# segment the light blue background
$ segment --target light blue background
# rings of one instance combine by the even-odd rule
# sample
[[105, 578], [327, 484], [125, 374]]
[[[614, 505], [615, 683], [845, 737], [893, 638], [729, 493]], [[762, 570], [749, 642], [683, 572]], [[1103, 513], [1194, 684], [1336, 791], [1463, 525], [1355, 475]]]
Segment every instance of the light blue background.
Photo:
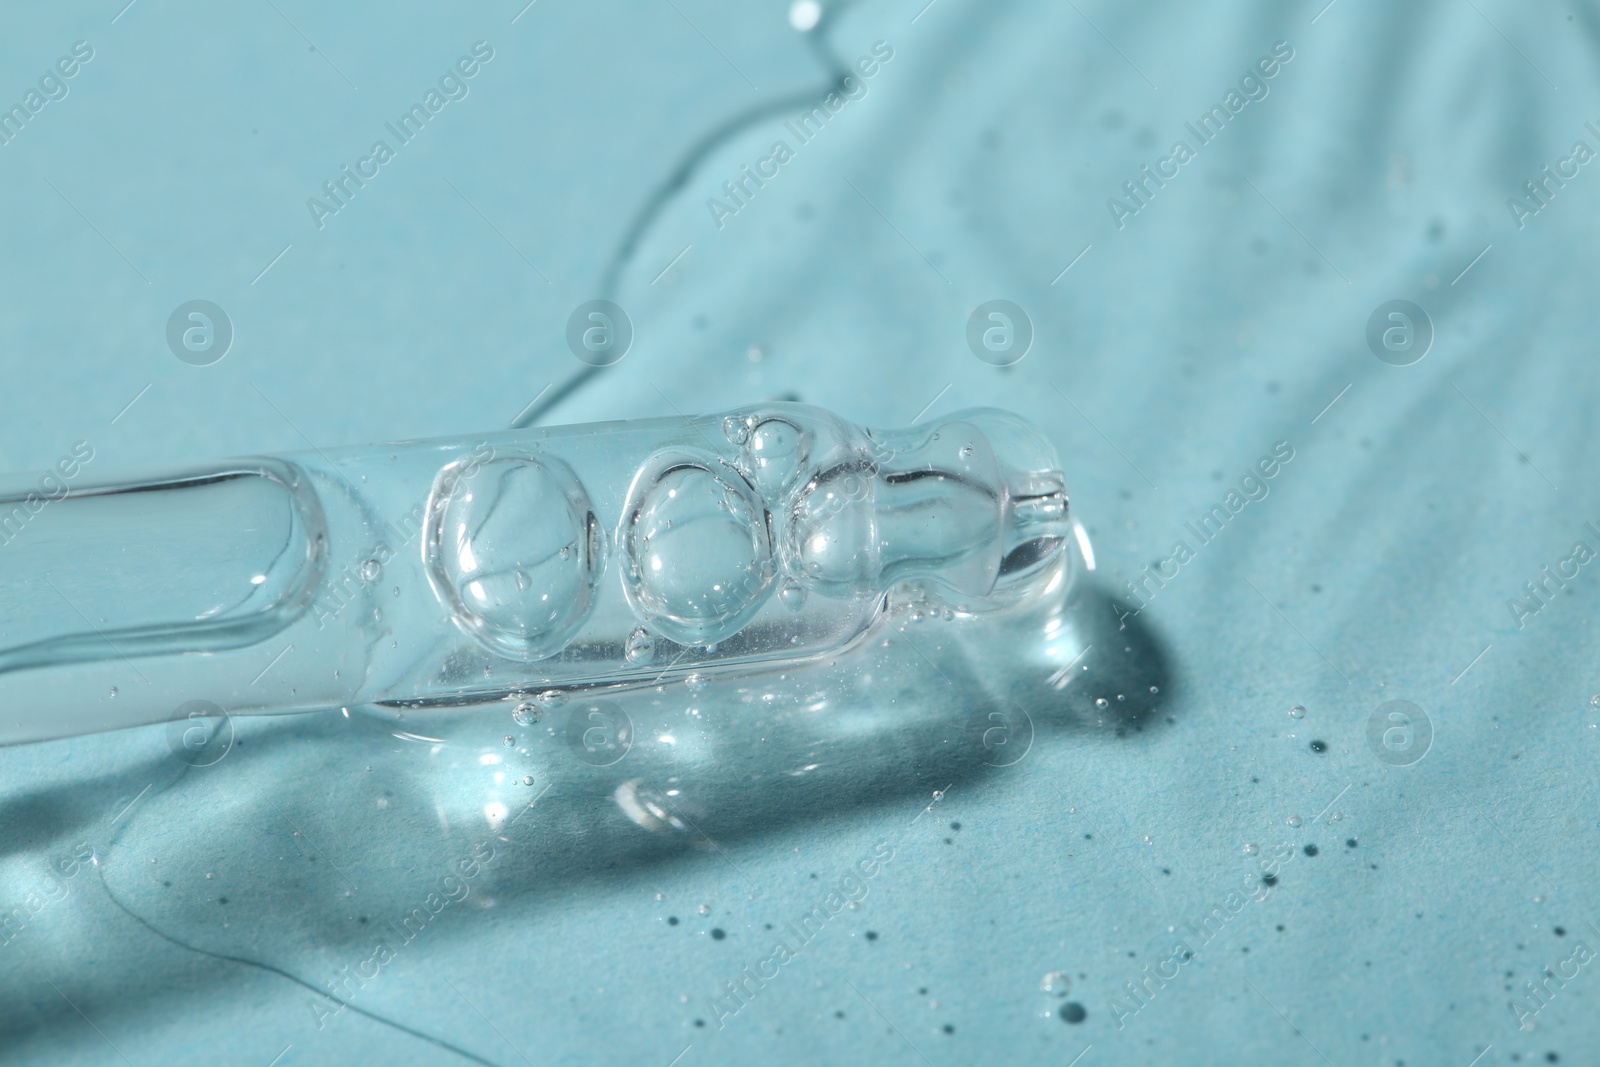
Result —
[[[387, 977], [369, 1006], [499, 1063], [1070, 1063], [1226, 1062], [1450, 1064], [1593, 1060], [1600, 1041], [1590, 967], [1520, 1032], [1507, 1000], [1596, 933], [1594, 578], [1588, 571], [1520, 630], [1506, 603], [1600, 521], [1594, 489], [1595, 168], [1587, 167], [1519, 230], [1505, 202], [1600, 122], [1600, 18], [1588, 4], [1442, 3], [913, 3], [858, 4], [833, 29], [846, 60], [885, 40], [896, 54], [831, 124], [719, 232], [704, 202], [782, 133], [764, 122], [714, 152], [648, 235], [616, 296], [639, 330], [633, 352], [550, 415], [561, 422], [713, 411], [791, 393], [868, 425], [897, 426], [975, 403], [1016, 409], [1052, 436], [1111, 589], [1156, 559], [1276, 441], [1293, 444], [1294, 462], [1157, 597], [1147, 614], [1175, 664], [1165, 730], [1135, 737], [1047, 737], [1016, 767], [954, 790], [920, 820], [927, 793], [785, 821], [648, 868], [564, 880], [486, 915], [451, 915]], [[0, 154], [0, 334], [8, 391], [0, 467], [37, 472], [86, 439], [100, 473], [227, 455], [463, 433], [505, 426], [539, 390], [577, 370], [562, 333], [639, 206], [697, 136], [739, 111], [821, 81], [782, 4], [508, 2], [331, 10], [293, 0], [230, 6], [141, 1], [8, 14], [0, 42], [0, 102], [10, 103], [79, 39], [96, 57]], [[81, 874], [0, 958], [8, 1062], [130, 1063], [461, 1063], [438, 1048], [357, 1016], [317, 1033], [302, 988], [277, 975], [175, 948], [109, 905], [94, 878]], [[194, 876], [262, 846], [259, 796], [275, 797], [345, 869], [403, 883], [405, 847], [360, 810], [321, 803], [361, 766], [319, 762], [313, 729], [197, 792], [145, 798], [118, 845], [100, 846], [107, 881], [151, 858]], [[159, 729], [3, 753], [4, 893], [19, 897], [73, 841], [120, 832], [109, 823], [169, 759]], [[709, 998], [827, 883], [882, 838], [899, 850], [868, 896], [724, 1029], [695, 1028]], [[1243, 844], [1317, 843], [1121, 1031], [1106, 1001], [1243, 876]], [[1105, 203], [1281, 39], [1296, 53], [1255, 102], [1120, 231]], [[480, 38], [496, 58], [321, 231], [304, 205]], [[204, 886], [151, 918], [238, 957], [299, 959], [292, 917], [304, 885], [268, 868], [252, 899], [273, 902], [221, 933], [197, 914]], [[1038, 331], [1028, 358], [1004, 371], [975, 360], [962, 339], [967, 312], [996, 296], [1024, 306]], [[1433, 719], [1434, 749], [1415, 767], [1382, 765], [1364, 740], [1368, 715], [1388, 699], [1413, 700]], [[1423, 362], [1395, 369], [1366, 349], [1367, 315], [1395, 297], [1421, 303], [1438, 333]], [[225, 307], [237, 334], [225, 360], [196, 369], [166, 350], [167, 315], [194, 297]], [[1038, 981], [1060, 968], [1089, 1017], [1064, 1025]]]

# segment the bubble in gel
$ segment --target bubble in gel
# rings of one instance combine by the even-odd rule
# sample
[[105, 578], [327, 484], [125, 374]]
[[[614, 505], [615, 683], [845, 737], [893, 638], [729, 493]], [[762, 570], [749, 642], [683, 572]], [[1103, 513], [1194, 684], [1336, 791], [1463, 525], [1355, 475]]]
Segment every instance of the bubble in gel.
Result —
[[631, 663], [638, 664], [647, 663], [654, 658], [655, 648], [655, 640], [646, 629], [640, 627], [631, 632], [626, 642], [625, 649], [625, 658]]
[[759, 489], [770, 495], [776, 494], [804, 465], [809, 457], [808, 435], [786, 419], [770, 418], [756, 425], [742, 442], [741, 470]]
[[769, 514], [747, 481], [714, 457], [682, 452], [658, 454], [640, 471], [629, 494], [621, 537], [626, 560], [624, 587], [630, 604], [657, 632], [680, 644], [705, 646], [716, 643], [738, 631], [759, 609], [772, 590], [775, 572]]
[[786, 540], [793, 567], [814, 587], [845, 593], [867, 583], [876, 584], [879, 575], [875, 536], [872, 519], [873, 475], [867, 470], [842, 464], [813, 478], [803, 489], [800, 500], [788, 514]]
[[803, 608], [806, 598], [806, 590], [796, 582], [790, 581], [781, 588], [778, 595], [781, 603], [791, 611], [798, 611]]
[[536, 722], [539, 716], [538, 710], [534, 704], [528, 702], [524, 702], [517, 705], [513, 712], [512, 718], [519, 726], [529, 726]]
[[515, 455], [483, 461], [475, 456], [452, 463], [440, 472], [430, 498], [425, 529], [428, 574], [437, 595], [453, 610], [462, 627], [497, 652], [519, 658], [541, 658], [558, 652], [581, 628], [595, 604], [597, 579], [603, 566], [604, 537], [583, 486], [569, 468], [557, 460]]

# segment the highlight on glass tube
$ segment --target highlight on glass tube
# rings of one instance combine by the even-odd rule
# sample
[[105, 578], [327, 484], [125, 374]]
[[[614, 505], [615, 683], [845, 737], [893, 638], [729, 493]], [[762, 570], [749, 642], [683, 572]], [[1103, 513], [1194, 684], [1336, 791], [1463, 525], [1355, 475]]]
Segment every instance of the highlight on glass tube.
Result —
[[51, 499], [28, 487], [0, 493], [0, 743], [16, 743], [170, 720], [187, 701], [207, 700], [231, 714], [285, 712], [375, 704], [396, 707], [463, 707], [560, 691], [648, 686], [689, 672], [770, 670], [839, 653], [907, 605], [966, 615], [1003, 610], [1071, 581], [1070, 522], [1062, 473], [1051, 444], [1021, 419], [997, 410], [972, 410], [914, 429], [877, 433], [814, 407], [776, 403], [720, 415], [593, 424], [218, 462], [178, 472], [90, 484], [82, 477]]

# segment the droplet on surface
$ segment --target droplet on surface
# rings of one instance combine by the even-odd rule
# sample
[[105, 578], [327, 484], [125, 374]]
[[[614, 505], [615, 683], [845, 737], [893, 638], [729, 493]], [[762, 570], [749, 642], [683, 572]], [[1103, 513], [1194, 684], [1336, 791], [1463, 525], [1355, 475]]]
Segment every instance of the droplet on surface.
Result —
[[1290, 716], [1295, 719], [1304, 719], [1307, 710], [1303, 705], [1292, 705], [1289, 711]]
[[1302, 825], [1303, 821], [1298, 815], [1291, 815], [1286, 820], [1287, 824], [1292, 828], [1298, 828]]
[[1243, 847], [1243, 852], [1247, 855], [1253, 856], [1259, 854], [1259, 846], [1254, 843], [1246, 843]]
[[1065, 972], [1057, 970], [1046, 973], [1041, 980], [1040, 987], [1043, 992], [1057, 996], [1066, 996], [1070, 991], [1072, 984], [1070, 978]]

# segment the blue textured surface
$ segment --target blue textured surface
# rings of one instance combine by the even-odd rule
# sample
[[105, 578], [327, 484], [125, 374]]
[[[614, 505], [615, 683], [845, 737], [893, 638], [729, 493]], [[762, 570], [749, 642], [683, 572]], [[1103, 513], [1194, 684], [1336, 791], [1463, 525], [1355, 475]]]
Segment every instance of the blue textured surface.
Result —
[[[551, 413], [560, 422], [711, 411], [787, 393], [884, 427], [979, 402], [1019, 410], [1052, 435], [1112, 589], [1186, 542], [1195, 551], [1145, 611], [1174, 664], [1163, 729], [1131, 737], [1046, 737], [1015, 767], [953, 789], [924, 817], [928, 793], [885, 781], [882, 800], [759, 821], [735, 840], [647, 864], [578, 864], [579, 846], [536, 861], [538, 890], [501, 885], [496, 908], [445, 910], [360, 1003], [496, 1063], [1429, 1063], [1592, 1062], [1600, 1045], [1589, 945], [1597, 946], [1593, 577], [1586, 568], [1534, 615], [1507, 604], [1595, 534], [1594, 167], [1585, 166], [1520, 223], [1506, 202], [1594, 133], [1600, 17], [1587, 5], [1312, 3], [913, 3], [854, 6], [832, 28], [847, 61], [886, 41], [894, 58], [720, 230], [704, 202], [784, 135], [775, 118], [714, 150], [649, 231], [615, 294], [639, 327], [634, 351]], [[0, 104], [15, 100], [80, 39], [95, 56], [0, 152], [0, 240], [7, 266], [0, 316], [9, 398], [0, 467], [41, 471], [83, 438], [99, 470], [497, 428], [577, 366], [561, 334], [635, 214], [694, 140], [740, 110], [818, 85], [818, 67], [780, 5], [508, 3], [334, 11], [286, 0], [238, 8], [141, 3], [9, 15], [0, 43]], [[320, 941], [312, 918], [342, 899], [400, 907], [435, 879], [356, 785], [365, 765], [318, 726], [241, 725], [246, 744], [208, 777], [176, 778], [160, 729], [0, 752], [0, 907], [14, 908], [80, 840], [101, 856], [0, 949], [0, 1059], [43, 1064], [465, 1063], [437, 1045], [358, 1016], [319, 1027], [305, 987], [366, 956], [360, 940]], [[865, 896], [720, 1028], [711, 1001], [733, 977], [879, 840], [896, 848]], [[320, 230], [305, 204], [480, 39], [495, 57]], [[1107, 203], [1282, 40], [1293, 60], [1120, 229]], [[1244, 845], [1294, 848], [1271, 895], [1244, 905], [1135, 1013], [1125, 991], [1254, 868]], [[976, 360], [962, 338], [968, 311], [997, 296], [1022, 305], [1038, 331], [1028, 358], [1003, 371]], [[194, 297], [218, 302], [238, 332], [225, 360], [197, 369], [166, 350], [167, 315]], [[1367, 317], [1392, 298], [1422, 304], [1437, 334], [1422, 362], [1390, 367], [1367, 350]], [[1367, 744], [1368, 717], [1389, 699], [1411, 700], [1432, 718], [1433, 749], [1410, 767], [1382, 763]], [[1209, 545], [1186, 531], [1281, 440], [1295, 456]], [[1567, 975], [1536, 1014], [1524, 986], [1545, 967]], [[1055, 969], [1074, 981], [1065, 1002], [1038, 989]], [[349, 878], [305, 875], [311, 851]], [[416, 796], [443, 788], [418, 761]], [[122, 891], [148, 926], [110, 902]]]

